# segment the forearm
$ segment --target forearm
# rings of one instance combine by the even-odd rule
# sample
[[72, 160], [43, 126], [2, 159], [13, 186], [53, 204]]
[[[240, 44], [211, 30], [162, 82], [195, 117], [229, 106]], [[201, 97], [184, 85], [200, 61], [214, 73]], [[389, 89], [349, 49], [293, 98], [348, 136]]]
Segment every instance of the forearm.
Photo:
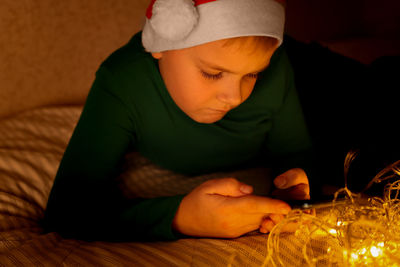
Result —
[[46, 231], [55, 231], [67, 238], [75, 238], [89, 240], [125, 241], [134, 240], [169, 240], [177, 238], [172, 231], [172, 222], [183, 196], [179, 196], [149, 199], [128, 199], [124, 198], [119, 190], [115, 185], [109, 184], [100, 184], [95, 182], [77, 185], [71, 182], [74, 179], [58, 179], [51, 193], [45, 215], [45, 225]]

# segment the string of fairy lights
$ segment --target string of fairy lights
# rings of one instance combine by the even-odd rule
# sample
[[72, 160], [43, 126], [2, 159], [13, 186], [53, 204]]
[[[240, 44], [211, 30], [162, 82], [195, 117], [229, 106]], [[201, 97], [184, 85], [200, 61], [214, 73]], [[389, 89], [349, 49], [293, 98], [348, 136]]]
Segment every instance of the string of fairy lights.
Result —
[[[386, 184], [383, 197], [376, 197], [366, 198], [349, 190], [346, 182], [345, 187], [336, 192], [331, 207], [317, 211], [317, 217], [299, 210], [294, 210], [280, 223], [273, 228], [269, 235], [267, 244], [268, 248], [268, 254], [262, 266], [386, 266], [400, 266], [400, 179], [400, 160], [383, 169], [373, 178], [366, 188], [376, 183], [386, 182], [394, 178], [399, 180]], [[356, 153], [350, 152], [345, 161], [345, 180], [347, 173], [348, 167]], [[337, 202], [338, 197], [345, 198], [344, 202]]]

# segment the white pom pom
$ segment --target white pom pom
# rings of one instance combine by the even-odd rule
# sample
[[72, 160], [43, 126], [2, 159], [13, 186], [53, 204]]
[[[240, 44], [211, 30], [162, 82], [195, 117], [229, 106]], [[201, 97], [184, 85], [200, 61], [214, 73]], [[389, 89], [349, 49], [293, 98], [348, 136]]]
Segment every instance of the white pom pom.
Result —
[[191, 0], [157, 0], [154, 4], [152, 12], [152, 16], [150, 20], [150, 24], [156, 33], [165, 39], [175, 41], [184, 39], [193, 29], [197, 24], [199, 15], [193, 1]]

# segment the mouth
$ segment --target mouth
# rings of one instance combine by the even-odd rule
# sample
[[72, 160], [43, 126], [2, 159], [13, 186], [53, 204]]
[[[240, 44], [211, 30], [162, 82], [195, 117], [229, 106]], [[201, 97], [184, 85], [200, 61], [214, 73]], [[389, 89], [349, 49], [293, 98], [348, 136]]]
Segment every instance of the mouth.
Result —
[[226, 113], [231, 109], [214, 109], [210, 108], [210, 110], [211, 110], [218, 113]]

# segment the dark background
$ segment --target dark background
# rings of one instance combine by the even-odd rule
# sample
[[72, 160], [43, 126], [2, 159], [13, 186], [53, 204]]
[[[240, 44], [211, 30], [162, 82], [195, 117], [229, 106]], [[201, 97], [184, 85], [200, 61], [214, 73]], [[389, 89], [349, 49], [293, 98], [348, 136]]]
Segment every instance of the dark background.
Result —
[[[350, 166], [348, 180], [349, 190], [360, 192], [372, 178], [383, 168], [400, 159], [400, 101], [398, 95], [400, 88], [400, 1], [341, 0], [335, 1], [299, 1], [289, 0], [287, 8], [286, 40], [285, 44], [294, 69], [297, 87], [316, 150], [317, 169], [312, 178], [315, 187], [328, 184], [343, 188], [344, 184], [343, 166], [346, 154], [351, 149], [359, 149], [359, 154]], [[377, 196], [383, 192], [382, 185], [377, 185], [367, 192]], [[313, 193], [318, 196], [322, 191], [318, 191]]]

